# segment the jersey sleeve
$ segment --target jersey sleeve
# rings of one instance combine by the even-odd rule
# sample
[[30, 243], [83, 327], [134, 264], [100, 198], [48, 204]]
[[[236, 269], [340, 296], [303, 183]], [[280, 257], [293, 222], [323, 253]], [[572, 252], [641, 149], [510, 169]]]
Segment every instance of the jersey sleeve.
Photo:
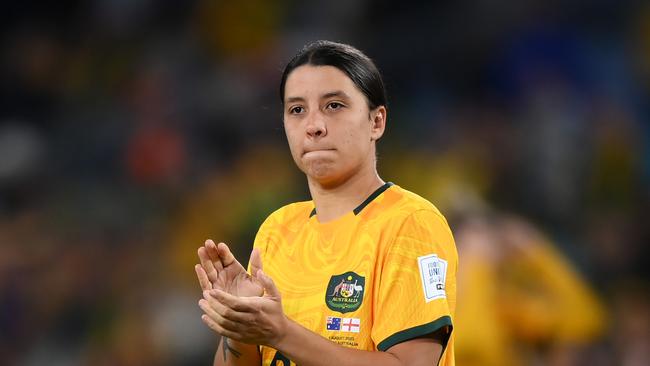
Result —
[[371, 336], [379, 351], [385, 351], [396, 344], [442, 330], [445, 337], [443, 344], [445, 346], [452, 329], [453, 308], [455, 310], [457, 254], [452, 234], [444, 217], [434, 210], [419, 210], [407, 217], [397, 231], [383, 258], [378, 287], [374, 301], [373, 326]]

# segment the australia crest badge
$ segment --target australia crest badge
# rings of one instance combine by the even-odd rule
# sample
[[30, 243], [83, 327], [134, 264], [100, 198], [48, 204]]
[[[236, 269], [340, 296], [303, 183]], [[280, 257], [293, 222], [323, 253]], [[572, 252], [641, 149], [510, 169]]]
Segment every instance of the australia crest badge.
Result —
[[365, 288], [365, 277], [359, 275], [353, 272], [349, 271], [342, 274], [332, 276], [329, 281], [325, 295], [325, 301], [328, 308], [336, 312], [345, 313], [356, 311], [362, 305]]

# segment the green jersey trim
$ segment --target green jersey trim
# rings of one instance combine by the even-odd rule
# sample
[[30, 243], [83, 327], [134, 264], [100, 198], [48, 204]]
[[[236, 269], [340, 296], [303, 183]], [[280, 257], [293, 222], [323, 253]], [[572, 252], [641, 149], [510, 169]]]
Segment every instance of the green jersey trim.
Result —
[[397, 344], [416, 338], [431, 334], [436, 332], [444, 327], [449, 327], [450, 331], [446, 333], [445, 338], [443, 341], [443, 354], [451, 333], [451, 329], [453, 328], [451, 318], [450, 316], [443, 316], [429, 323], [424, 324], [400, 331], [390, 336], [378, 344], [377, 347], [380, 351], [385, 351]]
[[[354, 214], [357, 215], [370, 203], [382, 193], [389, 188], [395, 184], [391, 182], [386, 182], [386, 183], [373, 192], [371, 195], [358, 206], [353, 210]], [[316, 208], [314, 207], [312, 211], [310, 213], [310, 218], [316, 215]]]

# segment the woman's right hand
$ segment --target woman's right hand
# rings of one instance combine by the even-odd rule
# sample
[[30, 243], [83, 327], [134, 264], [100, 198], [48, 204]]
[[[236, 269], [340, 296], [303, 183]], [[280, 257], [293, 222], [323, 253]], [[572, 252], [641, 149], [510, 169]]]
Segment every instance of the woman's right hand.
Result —
[[252, 250], [250, 262], [252, 275], [250, 275], [242, 265], [236, 259], [226, 244], [224, 243], [215, 244], [212, 240], [208, 239], [203, 246], [198, 249], [198, 253], [200, 264], [195, 265], [195, 269], [200, 284], [203, 291], [214, 289], [218, 289], [238, 297], [263, 296], [264, 290], [262, 285], [255, 275], [259, 269], [262, 269], [262, 261], [259, 252], [255, 249]]

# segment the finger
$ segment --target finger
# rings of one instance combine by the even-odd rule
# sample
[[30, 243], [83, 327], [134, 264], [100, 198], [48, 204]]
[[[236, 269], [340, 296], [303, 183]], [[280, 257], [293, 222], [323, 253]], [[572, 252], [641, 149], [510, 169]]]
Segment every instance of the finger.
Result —
[[234, 262], [236, 262], [236, 260], [234, 256], [227, 245], [226, 244], [221, 242], [217, 245], [217, 249], [219, 257], [224, 267], [230, 265]]
[[234, 340], [241, 341], [242, 337], [237, 333], [233, 331], [225, 329], [213, 320], [207, 315], [203, 314], [201, 317], [202, 321], [210, 328], [214, 331], [221, 335]]
[[247, 312], [249, 313], [257, 311], [257, 307], [254, 305], [253, 301], [254, 297], [237, 297], [220, 290], [216, 289], [208, 292], [210, 296], [214, 297], [217, 300], [222, 304], [229, 308], [239, 312]]
[[212, 284], [216, 283], [218, 279], [218, 273], [214, 266], [212, 261], [208, 255], [205, 247], [200, 247], [197, 252], [202, 266]]
[[195, 271], [202, 290], [211, 290], [212, 288], [212, 284], [209, 279], [205, 271], [201, 265], [196, 263], [195, 267]]
[[203, 291], [204, 298], [210, 307], [218, 314], [222, 317], [231, 321], [243, 324], [248, 323], [254, 322], [254, 317], [252, 313], [246, 312], [241, 312], [228, 307], [220, 302], [214, 297], [209, 294], [209, 291]]
[[200, 308], [202, 309], [204, 313], [210, 317], [213, 321], [220, 325], [224, 329], [232, 331], [236, 331], [242, 328], [241, 324], [235, 321], [226, 318], [222, 316], [213, 308], [209, 302], [204, 299], [200, 299], [198, 303]]
[[206, 251], [213, 264], [217, 270], [218, 271], [219, 271], [224, 268], [221, 260], [219, 257], [217, 246], [212, 240], [208, 239], [207, 241], [206, 239], [205, 245]]
[[251, 253], [250, 260], [250, 267], [251, 273], [255, 278], [256, 276], [258, 271], [263, 269], [263, 265], [260, 253], [258, 249], [254, 248]]
[[281, 295], [273, 280], [260, 269], [257, 273], [257, 278], [262, 284], [265, 291], [265, 296], [280, 299]]

